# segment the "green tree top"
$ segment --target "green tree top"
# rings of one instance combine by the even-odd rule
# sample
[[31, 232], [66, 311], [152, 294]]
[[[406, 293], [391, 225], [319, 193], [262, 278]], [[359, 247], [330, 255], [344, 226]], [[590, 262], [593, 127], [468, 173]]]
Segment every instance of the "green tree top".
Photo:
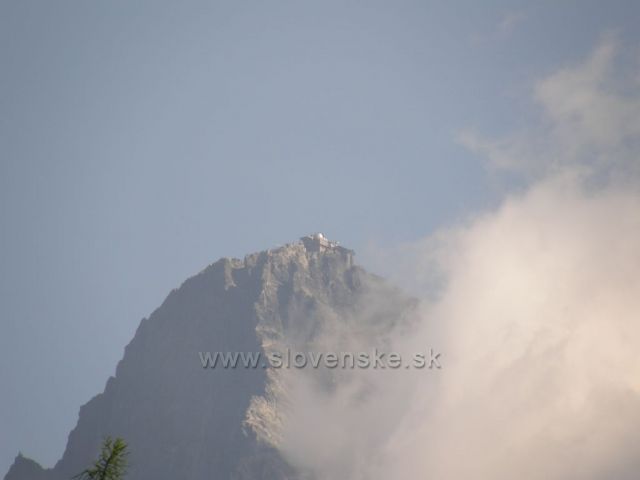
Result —
[[92, 466], [74, 477], [74, 479], [89, 480], [120, 480], [124, 477], [127, 467], [128, 447], [125, 441], [121, 438], [113, 439], [107, 436], [103, 443], [100, 455]]

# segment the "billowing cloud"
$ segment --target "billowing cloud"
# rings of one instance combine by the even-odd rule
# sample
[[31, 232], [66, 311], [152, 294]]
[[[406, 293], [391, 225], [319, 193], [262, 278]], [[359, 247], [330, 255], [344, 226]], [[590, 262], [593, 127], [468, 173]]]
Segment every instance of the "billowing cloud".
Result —
[[394, 478], [430, 478], [436, 480], [568, 480], [633, 479], [640, 469], [640, 190], [635, 174], [640, 133], [640, 95], [615, 71], [615, 41], [607, 36], [584, 63], [561, 70], [536, 83], [532, 98], [541, 107], [542, 119], [528, 130], [496, 141], [467, 136], [464, 144], [488, 156], [495, 166], [532, 173], [527, 190], [507, 197], [498, 208], [410, 245], [396, 248], [385, 267], [423, 296], [420, 324], [412, 331], [395, 334], [393, 349], [407, 355], [433, 345], [443, 353], [442, 371], [357, 371], [330, 390], [319, 389], [300, 372], [281, 447], [286, 457], [318, 479], [375, 480]]
[[562, 177], [539, 183], [523, 196], [508, 199], [499, 210], [449, 234], [452, 251], [436, 253], [447, 282], [443, 295], [426, 309], [423, 331], [416, 336], [426, 342], [436, 334], [447, 360], [437, 387], [425, 382], [414, 393], [413, 404], [385, 447], [386, 464], [378, 477], [423, 476], [438, 479], [566, 479], [635, 478], [639, 465], [640, 423], [640, 324], [636, 313], [640, 310], [640, 196], [633, 190], [608, 189], [587, 193], [574, 177]]

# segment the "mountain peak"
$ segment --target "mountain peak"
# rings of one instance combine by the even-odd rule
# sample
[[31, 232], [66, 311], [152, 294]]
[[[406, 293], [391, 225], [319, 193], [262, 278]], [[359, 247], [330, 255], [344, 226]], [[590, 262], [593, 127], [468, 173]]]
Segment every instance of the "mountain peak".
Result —
[[[268, 356], [286, 349], [342, 351], [349, 331], [363, 331], [366, 324], [373, 335], [383, 335], [412, 303], [381, 279], [352, 264], [354, 252], [317, 233], [300, 238], [298, 242], [248, 255], [244, 259], [222, 258], [184, 282], [147, 319], [143, 319], [116, 370], [116, 375], [107, 381], [105, 389], [81, 408], [77, 425], [70, 433], [64, 455], [53, 469], [42, 470], [33, 462], [18, 458], [5, 480], [60, 480], [71, 477], [86, 467], [99, 452], [104, 436], [125, 437], [131, 448], [130, 480], [154, 480], [220, 478], [239, 480], [297, 480], [306, 477], [289, 465], [278, 449], [282, 434], [283, 410], [288, 394], [285, 371], [269, 368], [241, 369], [203, 368], [198, 352], [255, 352]], [[335, 372], [320, 372], [330, 385]], [[371, 299], [385, 299], [372, 308]], [[372, 344], [380, 344], [377, 336]]]

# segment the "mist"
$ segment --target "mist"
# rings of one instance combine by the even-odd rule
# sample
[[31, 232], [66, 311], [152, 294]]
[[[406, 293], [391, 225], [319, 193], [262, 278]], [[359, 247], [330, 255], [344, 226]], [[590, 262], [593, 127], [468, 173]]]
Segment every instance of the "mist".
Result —
[[[637, 477], [640, 439], [640, 277], [640, 192], [637, 179], [640, 100], [636, 73], [618, 67], [620, 51], [615, 36], [606, 35], [585, 61], [561, 69], [531, 84], [531, 99], [541, 113], [524, 129], [495, 140], [469, 130], [459, 135], [461, 143], [487, 158], [487, 168], [521, 174], [527, 187], [507, 194], [493, 211], [485, 211], [458, 224], [447, 226], [410, 245], [374, 249], [369, 259], [422, 300], [413, 323], [391, 333], [384, 341], [405, 356], [432, 346], [442, 352], [443, 369], [414, 371], [359, 370], [347, 373], [332, 389], [322, 388], [307, 371], [292, 372], [293, 395], [282, 407], [283, 431], [279, 448], [291, 463], [318, 480], [341, 478], [346, 480], [402, 478], [463, 479], [629, 479]], [[354, 339], [354, 349], [361, 348], [361, 342]], [[383, 306], [385, 299], [371, 298]]]

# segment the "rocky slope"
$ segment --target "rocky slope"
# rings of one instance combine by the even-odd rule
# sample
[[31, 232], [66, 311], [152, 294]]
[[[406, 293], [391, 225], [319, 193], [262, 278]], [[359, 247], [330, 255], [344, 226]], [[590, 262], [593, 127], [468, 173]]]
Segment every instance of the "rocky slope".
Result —
[[[283, 412], [281, 406], [286, 403], [286, 371], [269, 368], [203, 368], [198, 352], [261, 352], [265, 355], [288, 348], [304, 350], [329, 348], [340, 352], [340, 332], [366, 331], [370, 342], [379, 341], [387, 330], [411, 307], [412, 302], [381, 280], [353, 264], [353, 252], [317, 236], [304, 238], [302, 242], [236, 259], [221, 259], [173, 290], [160, 307], [147, 319], [143, 319], [117, 368], [115, 377], [108, 378], [104, 391], [81, 407], [77, 425], [70, 434], [64, 455], [52, 469], [43, 469], [31, 460], [19, 455], [4, 480], [63, 480], [77, 474], [95, 458], [102, 440], [107, 435], [125, 437], [131, 449], [129, 480], [198, 480], [202, 479], [267, 480], [300, 479], [304, 474], [295, 471], [277, 451]], [[324, 371], [317, 375], [341, 375]]]

